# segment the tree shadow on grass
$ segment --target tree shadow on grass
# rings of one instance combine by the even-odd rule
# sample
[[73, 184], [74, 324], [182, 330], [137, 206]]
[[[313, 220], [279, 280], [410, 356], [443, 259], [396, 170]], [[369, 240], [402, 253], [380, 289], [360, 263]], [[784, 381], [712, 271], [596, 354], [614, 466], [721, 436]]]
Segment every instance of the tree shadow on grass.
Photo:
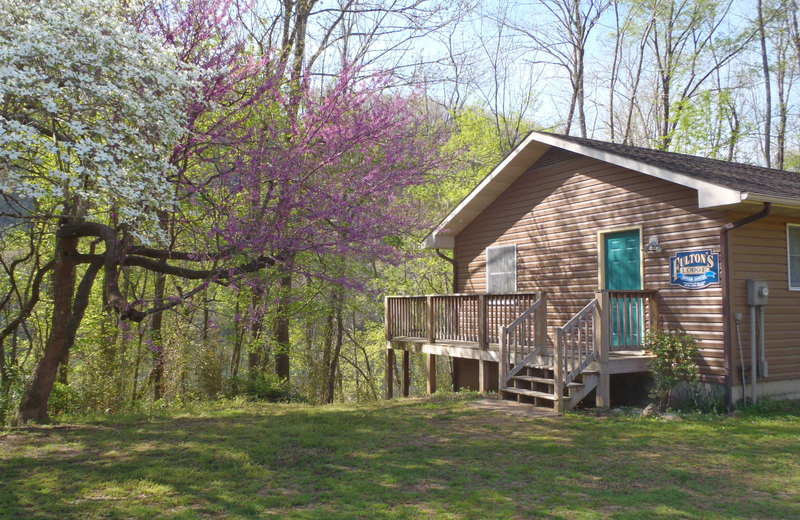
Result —
[[35, 430], [0, 439], [3, 482], [0, 492], [0, 518], [367, 518], [707, 518], [800, 518], [798, 471], [800, 423], [796, 418], [755, 421], [736, 420], [665, 422], [627, 418], [564, 417], [528, 419], [472, 409], [461, 403], [398, 401], [389, 405], [356, 407], [278, 407], [220, 417], [183, 418], [105, 427]]

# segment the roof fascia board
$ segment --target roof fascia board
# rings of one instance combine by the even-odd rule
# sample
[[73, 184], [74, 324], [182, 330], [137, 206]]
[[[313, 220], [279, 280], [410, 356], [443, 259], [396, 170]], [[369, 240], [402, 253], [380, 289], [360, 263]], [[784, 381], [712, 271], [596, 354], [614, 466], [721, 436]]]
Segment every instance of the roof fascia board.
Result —
[[715, 185], [709, 187], [697, 188], [698, 196], [698, 208], [714, 208], [741, 203], [743, 194], [740, 191]]
[[455, 243], [455, 238], [453, 234], [446, 234], [434, 231], [427, 236], [424, 240], [424, 247], [431, 249], [454, 249]]
[[788, 207], [796, 208], [800, 207], [800, 200], [795, 198], [766, 195], [749, 192], [745, 192], [741, 194], [741, 202], [769, 202], [778, 205]]

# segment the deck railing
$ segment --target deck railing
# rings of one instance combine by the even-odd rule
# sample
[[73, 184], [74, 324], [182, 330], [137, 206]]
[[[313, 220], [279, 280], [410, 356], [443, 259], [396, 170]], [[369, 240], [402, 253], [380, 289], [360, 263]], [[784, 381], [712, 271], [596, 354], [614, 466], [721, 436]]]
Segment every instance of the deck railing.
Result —
[[426, 337], [428, 328], [428, 315], [427, 300], [425, 296], [409, 296], [401, 299], [392, 297], [386, 299], [387, 330], [389, 338], [396, 337]]
[[608, 315], [610, 336], [609, 345], [610, 350], [640, 350], [644, 348], [646, 341], [646, 334], [658, 328], [659, 319], [657, 303], [655, 297], [658, 291], [652, 290], [631, 290], [627, 291], [608, 291], [609, 304], [607, 309]]
[[547, 296], [543, 293], [535, 302], [508, 325], [500, 326], [498, 332], [500, 339], [499, 359], [500, 367], [499, 384], [500, 388], [505, 387], [514, 375], [521, 371], [530, 360], [536, 355], [542, 354], [547, 344]]
[[416, 296], [387, 296], [385, 303], [386, 336], [389, 340], [401, 338], [424, 340], [430, 343], [444, 341], [476, 343], [482, 348], [487, 348], [489, 344], [500, 343], [499, 332], [501, 326], [508, 325], [533, 305], [537, 298], [537, 293], [512, 293], [508, 294], [459, 294]]

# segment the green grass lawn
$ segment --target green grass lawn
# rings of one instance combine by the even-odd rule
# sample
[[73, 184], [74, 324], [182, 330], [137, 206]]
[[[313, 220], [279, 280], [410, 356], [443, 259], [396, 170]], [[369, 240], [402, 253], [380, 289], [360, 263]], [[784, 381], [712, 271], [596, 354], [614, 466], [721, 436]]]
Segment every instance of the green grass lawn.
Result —
[[474, 408], [468, 400], [441, 399], [433, 400], [400, 400], [370, 405], [313, 407], [300, 405], [250, 404], [210, 407], [187, 415], [113, 422], [99, 422], [13, 430], [0, 434], [0, 518], [215, 518], [378, 519], [423, 518], [464, 519], [565, 518], [800, 518], [800, 410], [724, 417], [687, 417], [680, 421], [571, 414], [564, 417], [526, 418]]

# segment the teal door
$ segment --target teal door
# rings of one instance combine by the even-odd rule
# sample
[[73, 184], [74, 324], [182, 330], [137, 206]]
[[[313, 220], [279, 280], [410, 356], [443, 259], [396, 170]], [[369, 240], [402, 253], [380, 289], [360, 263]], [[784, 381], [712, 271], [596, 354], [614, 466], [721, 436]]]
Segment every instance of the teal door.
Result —
[[[638, 290], [642, 289], [640, 248], [641, 240], [639, 230], [631, 230], [605, 234], [604, 238], [605, 270], [605, 288], [610, 291], [627, 291]], [[641, 345], [643, 338], [643, 316], [642, 299], [633, 295], [616, 294], [612, 293], [610, 301], [610, 315], [611, 347], [623, 348], [629, 346]]]

